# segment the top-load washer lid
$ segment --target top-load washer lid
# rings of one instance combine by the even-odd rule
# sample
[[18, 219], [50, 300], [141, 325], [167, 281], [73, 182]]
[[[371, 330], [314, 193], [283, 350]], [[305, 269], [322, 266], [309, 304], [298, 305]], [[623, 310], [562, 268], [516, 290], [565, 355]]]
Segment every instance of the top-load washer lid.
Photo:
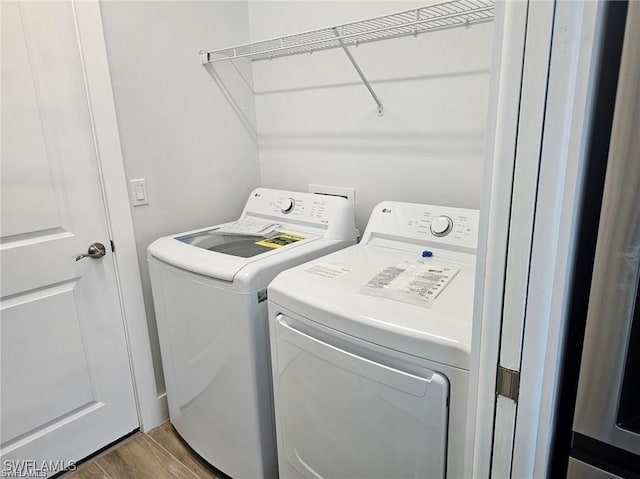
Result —
[[166, 263], [187, 271], [231, 282], [240, 271], [247, 266], [262, 260], [269, 261], [265, 266], [270, 265], [275, 255], [283, 256], [281, 261], [286, 261], [289, 252], [301, 246], [308, 245], [319, 240], [321, 236], [296, 230], [281, 231], [268, 236], [256, 236], [228, 235], [214, 232], [220, 226], [173, 236], [165, 237], [157, 240], [149, 246], [149, 254], [153, 257]]
[[[274, 307], [272, 313], [298, 315], [347, 334], [378, 345], [468, 371], [471, 342], [475, 270], [475, 241], [477, 237], [478, 211], [386, 202], [375, 209], [361, 243], [283, 272], [273, 280], [268, 289], [269, 300]], [[390, 277], [405, 269], [409, 269], [418, 265], [417, 270], [446, 270], [450, 272], [450, 278], [436, 277], [435, 281], [442, 286], [428, 286], [423, 290], [434, 292], [435, 299], [422, 303], [392, 294], [371, 294], [372, 284], [393, 284]], [[453, 224], [444, 236], [437, 227], [435, 235], [431, 230], [432, 222], [444, 216], [442, 222], [448, 224], [449, 219]], [[419, 285], [400, 282], [400, 289], [421, 290]], [[418, 278], [415, 283], [428, 282], [433, 278]]]
[[[237, 221], [161, 238], [152, 243], [148, 249], [149, 256], [178, 268], [225, 281], [233, 282], [242, 269], [254, 278], [257, 270], [264, 272], [265, 268], [282, 269], [280, 265], [299, 263], [294, 259], [309, 252], [307, 248], [315, 249], [329, 246], [317, 240], [323, 239], [338, 242], [350, 241], [355, 242], [357, 232], [354, 221], [352, 204], [342, 197], [329, 197], [312, 194], [262, 188], [257, 188], [250, 195], [241, 216]], [[237, 224], [257, 225], [258, 235], [238, 234]], [[273, 226], [262, 231], [260, 224]]]

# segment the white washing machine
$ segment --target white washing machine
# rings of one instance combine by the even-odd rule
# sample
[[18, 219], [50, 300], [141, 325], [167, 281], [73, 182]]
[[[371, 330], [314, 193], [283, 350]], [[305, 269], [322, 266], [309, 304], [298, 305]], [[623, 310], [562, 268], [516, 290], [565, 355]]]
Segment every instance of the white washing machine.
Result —
[[473, 210], [383, 201], [374, 209], [361, 243], [278, 274], [268, 288], [270, 338], [280, 478], [381, 478], [460, 478], [464, 476], [466, 411], [479, 211]]
[[162, 238], [149, 245], [148, 257], [171, 422], [182, 437], [198, 454], [221, 471], [234, 478], [276, 478], [277, 472], [268, 345], [266, 287], [276, 274], [285, 269], [355, 243], [356, 235], [352, 204], [343, 198], [260, 188], [252, 192], [238, 221]]

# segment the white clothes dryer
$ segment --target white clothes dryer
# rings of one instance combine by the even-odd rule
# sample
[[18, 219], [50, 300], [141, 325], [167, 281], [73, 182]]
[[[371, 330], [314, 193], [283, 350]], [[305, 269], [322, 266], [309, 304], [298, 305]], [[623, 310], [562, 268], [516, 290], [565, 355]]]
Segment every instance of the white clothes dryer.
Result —
[[196, 452], [216, 468], [234, 478], [276, 478], [277, 474], [267, 327], [267, 284], [282, 270], [355, 243], [356, 235], [352, 204], [343, 198], [260, 188], [252, 192], [238, 221], [162, 238], [149, 245], [148, 257], [169, 409], [170, 419], [177, 432]]
[[464, 476], [466, 412], [479, 211], [473, 210], [392, 202], [384, 202], [375, 207], [361, 243], [280, 273], [268, 288], [270, 338], [280, 478], [365, 478], [369, 479], [442, 478], [458, 479]]

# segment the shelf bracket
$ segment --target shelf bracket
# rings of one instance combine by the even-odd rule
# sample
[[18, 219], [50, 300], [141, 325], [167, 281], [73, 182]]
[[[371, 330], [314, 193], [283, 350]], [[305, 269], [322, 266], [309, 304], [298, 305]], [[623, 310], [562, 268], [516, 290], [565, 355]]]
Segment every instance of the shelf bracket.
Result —
[[206, 49], [199, 49], [198, 52], [199, 55], [202, 63], [204, 65], [206, 65], [210, 63], [210, 56]]
[[355, 59], [347, 47], [344, 43], [339, 32], [337, 28], [333, 27], [333, 31], [340, 45], [357, 72], [366, 87], [376, 103], [378, 107], [378, 116], [383, 116], [384, 112], [382, 103], [381, 102], [371, 86], [369, 82], [360, 68]]

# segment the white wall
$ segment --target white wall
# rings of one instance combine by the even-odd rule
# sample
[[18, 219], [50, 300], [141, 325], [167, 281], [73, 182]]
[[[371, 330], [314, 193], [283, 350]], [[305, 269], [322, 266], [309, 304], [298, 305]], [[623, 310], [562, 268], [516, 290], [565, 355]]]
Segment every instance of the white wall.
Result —
[[[491, 49], [492, 23], [488, 23], [363, 45], [351, 50], [385, 107], [384, 117], [378, 118], [375, 104], [342, 50], [332, 50], [253, 63], [262, 186], [307, 190], [309, 183], [356, 187], [356, 222], [362, 231], [374, 204], [386, 199], [479, 208]], [[249, 1], [250, 39], [254, 41], [423, 6], [425, 2], [334, 2], [306, 0], [291, 2]]]
[[150, 204], [132, 209], [158, 388], [164, 390], [158, 343], [146, 261], [146, 246], [161, 236], [231, 219], [239, 213], [249, 191], [257, 185], [306, 191], [309, 183], [356, 187], [356, 220], [361, 232], [375, 203], [387, 199], [479, 208], [490, 57], [491, 23], [363, 45], [352, 51], [385, 106], [385, 117], [378, 118], [375, 104], [342, 51], [334, 50], [261, 62], [216, 63], [214, 67], [202, 67], [196, 52], [200, 48], [217, 48], [423, 6], [417, 2], [332, 2], [301, 0], [296, 2], [246, 1], [126, 1], [102, 0], [101, 9], [127, 178], [147, 178]]
[[[142, 2], [128, 1], [101, 1], [101, 8], [123, 155], [128, 179], [146, 177], [150, 204], [132, 208], [134, 225], [158, 388], [161, 393], [164, 387], [146, 257], [147, 246], [158, 237], [229, 220], [238, 216], [249, 192], [260, 183], [255, 131], [255, 113], [251, 88], [229, 64], [217, 68], [216, 73], [202, 66], [197, 52], [198, 48], [213, 48], [249, 41], [247, 2], [190, 2], [184, 1]], [[251, 79], [250, 65], [239, 67], [245, 78]]]

